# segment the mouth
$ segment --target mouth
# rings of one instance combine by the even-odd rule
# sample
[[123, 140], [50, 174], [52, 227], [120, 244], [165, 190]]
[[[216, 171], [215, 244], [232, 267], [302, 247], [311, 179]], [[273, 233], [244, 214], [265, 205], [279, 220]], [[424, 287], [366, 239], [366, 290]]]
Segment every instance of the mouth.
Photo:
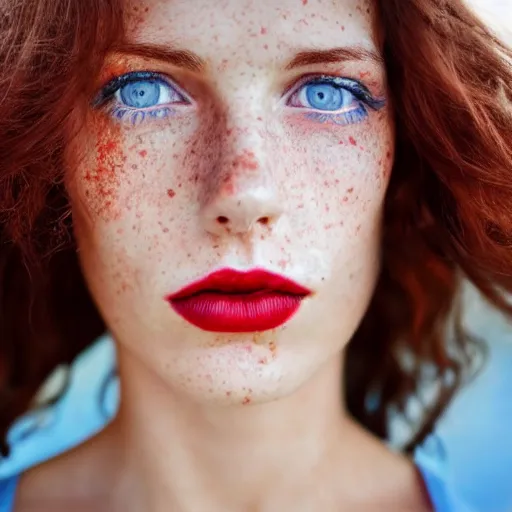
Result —
[[277, 328], [292, 318], [299, 309], [304, 298], [308, 297], [312, 291], [283, 276], [258, 269], [245, 272], [228, 269], [223, 269], [210, 274], [205, 278], [188, 286], [166, 298], [175, 312], [191, 324], [205, 331], [231, 333], [243, 333], [260, 332]]

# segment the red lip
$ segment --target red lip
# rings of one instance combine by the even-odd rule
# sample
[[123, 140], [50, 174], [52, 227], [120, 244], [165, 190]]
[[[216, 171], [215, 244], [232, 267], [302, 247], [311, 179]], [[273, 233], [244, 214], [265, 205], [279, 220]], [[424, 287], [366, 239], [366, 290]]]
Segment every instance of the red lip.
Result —
[[207, 331], [216, 332], [259, 332], [275, 328], [285, 323], [297, 312], [303, 299], [311, 294], [310, 290], [282, 276], [258, 269], [247, 272], [242, 272], [230, 269], [222, 269], [211, 274], [205, 278], [188, 286], [166, 298], [176, 313], [195, 326]]

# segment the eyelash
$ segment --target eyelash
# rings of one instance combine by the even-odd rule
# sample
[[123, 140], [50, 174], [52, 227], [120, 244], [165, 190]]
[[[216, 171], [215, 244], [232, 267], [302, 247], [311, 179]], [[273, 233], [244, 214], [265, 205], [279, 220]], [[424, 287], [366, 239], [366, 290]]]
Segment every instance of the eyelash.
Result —
[[[127, 73], [112, 80], [101, 90], [92, 103], [93, 108], [106, 110], [107, 114], [120, 121], [127, 121], [135, 126], [149, 120], [155, 120], [164, 119], [173, 115], [177, 110], [171, 106], [174, 104], [183, 105], [191, 104], [191, 100], [177, 85], [158, 73], [145, 71]], [[343, 77], [324, 75], [311, 75], [302, 79], [286, 95], [286, 105], [291, 106], [299, 111], [308, 119], [322, 123], [328, 122], [343, 126], [363, 122], [369, 116], [368, 109], [379, 111], [386, 103], [384, 99], [376, 99], [362, 83], [356, 80]], [[172, 94], [181, 99], [181, 101], [142, 108], [133, 107], [116, 102], [116, 95], [122, 95], [123, 88], [139, 82], [146, 82], [146, 84], [156, 84], [167, 87]], [[309, 107], [302, 105], [290, 105], [290, 102], [296, 102], [298, 96], [309, 86], [323, 86], [328, 86], [340, 92], [342, 99], [344, 94], [351, 94], [355, 100], [350, 108], [344, 107], [342, 112]]]

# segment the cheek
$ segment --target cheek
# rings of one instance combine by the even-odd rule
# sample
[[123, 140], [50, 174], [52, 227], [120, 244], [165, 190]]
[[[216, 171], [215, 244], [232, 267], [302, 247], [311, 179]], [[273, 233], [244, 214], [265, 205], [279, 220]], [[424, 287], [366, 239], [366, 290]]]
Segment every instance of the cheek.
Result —
[[80, 207], [93, 217], [100, 217], [105, 220], [113, 220], [119, 218], [121, 211], [119, 201], [119, 193], [122, 181], [126, 179], [125, 167], [127, 160], [123, 134], [119, 127], [102, 120], [98, 120], [93, 123], [87, 123], [87, 128], [80, 133], [71, 149], [71, 153], [68, 158], [74, 171], [70, 194], [75, 203], [79, 202]]
[[342, 227], [357, 219], [363, 222], [366, 214], [370, 217], [381, 209], [392, 167], [394, 151], [394, 132], [388, 116], [377, 113], [371, 121], [352, 126], [336, 127], [328, 122], [324, 124], [308, 121], [298, 126], [288, 138], [294, 142], [284, 151], [284, 160], [290, 162], [286, 165], [287, 173], [285, 185], [299, 203], [297, 208], [304, 209], [309, 204], [313, 205], [312, 213], [312, 222], [323, 222], [324, 231], [338, 226]]
[[335, 278], [344, 290], [350, 283], [343, 281], [349, 278], [362, 285], [360, 289], [370, 290], [378, 267], [382, 214], [385, 195], [393, 162], [394, 148], [394, 133], [392, 125], [386, 115], [374, 115], [369, 122], [351, 126], [337, 127], [330, 125], [317, 125], [308, 121], [300, 130], [294, 127], [294, 132], [286, 139], [291, 141], [282, 153], [282, 162], [286, 172], [282, 184], [282, 194], [287, 202], [293, 240], [283, 248], [283, 262], [293, 267], [306, 253], [310, 255], [309, 271], [313, 273], [322, 272], [326, 279]]
[[[74, 209], [84, 213], [92, 220], [98, 220], [104, 223], [132, 220], [136, 223], [155, 208], [168, 208], [168, 203], [180, 193], [183, 180], [173, 174], [172, 170], [177, 167], [177, 162], [182, 152], [182, 148], [177, 146], [175, 131], [166, 126], [137, 127], [129, 128], [98, 116], [91, 116], [81, 133], [73, 143], [68, 158], [68, 167], [74, 170], [68, 186]], [[180, 123], [180, 134], [187, 135], [188, 128]], [[187, 137], [182, 136], [178, 139], [182, 141]]]

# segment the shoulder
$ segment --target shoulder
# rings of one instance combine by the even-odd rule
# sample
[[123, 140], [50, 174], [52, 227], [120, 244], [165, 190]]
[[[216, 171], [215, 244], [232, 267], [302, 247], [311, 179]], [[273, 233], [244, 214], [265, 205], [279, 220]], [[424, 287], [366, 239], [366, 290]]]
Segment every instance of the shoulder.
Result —
[[[55, 472], [44, 470], [45, 479], [37, 478], [42, 468], [59, 466], [69, 453], [102, 430], [116, 412], [118, 398], [117, 380], [113, 371], [115, 367], [115, 351], [111, 338], [103, 337], [81, 355], [69, 370], [65, 390], [57, 402], [48, 407], [42, 407], [26, 414], [11, 429], [8, 435], [8, 439], [11, 450], [9, 457], [0, 460], [0, 512], [12, 512], [16, 496], [17, 506], [21, 494], [25, 494], [27, 479], [38, 496], [44, 495], [37, 484], [43, 482], [43, 487], [48, 488], [48, 478]], [[53, 390], [59, 386], [50, 381], [43, 393], [42, 402], [54, 394]], [[27, 500], [33, 504], [27, 510], [41, 510], [40, 506], [34, 507], [30, 492]], [[51, 507], [47, 510], [56, 510]]]
[[19, 475], [0, 480], [0, 512], [67, 512], [71, 510], [75, 512], [89, 511], [105, 512], [109, 510], [108, 499], [115, 485], [115, 477], [110, 477], [109, 469], [118, 467], [118, 463], [104, 447], [109, 446], [112, 435], [107, 427], [98, 434], [70, 450], [25, 470]]

